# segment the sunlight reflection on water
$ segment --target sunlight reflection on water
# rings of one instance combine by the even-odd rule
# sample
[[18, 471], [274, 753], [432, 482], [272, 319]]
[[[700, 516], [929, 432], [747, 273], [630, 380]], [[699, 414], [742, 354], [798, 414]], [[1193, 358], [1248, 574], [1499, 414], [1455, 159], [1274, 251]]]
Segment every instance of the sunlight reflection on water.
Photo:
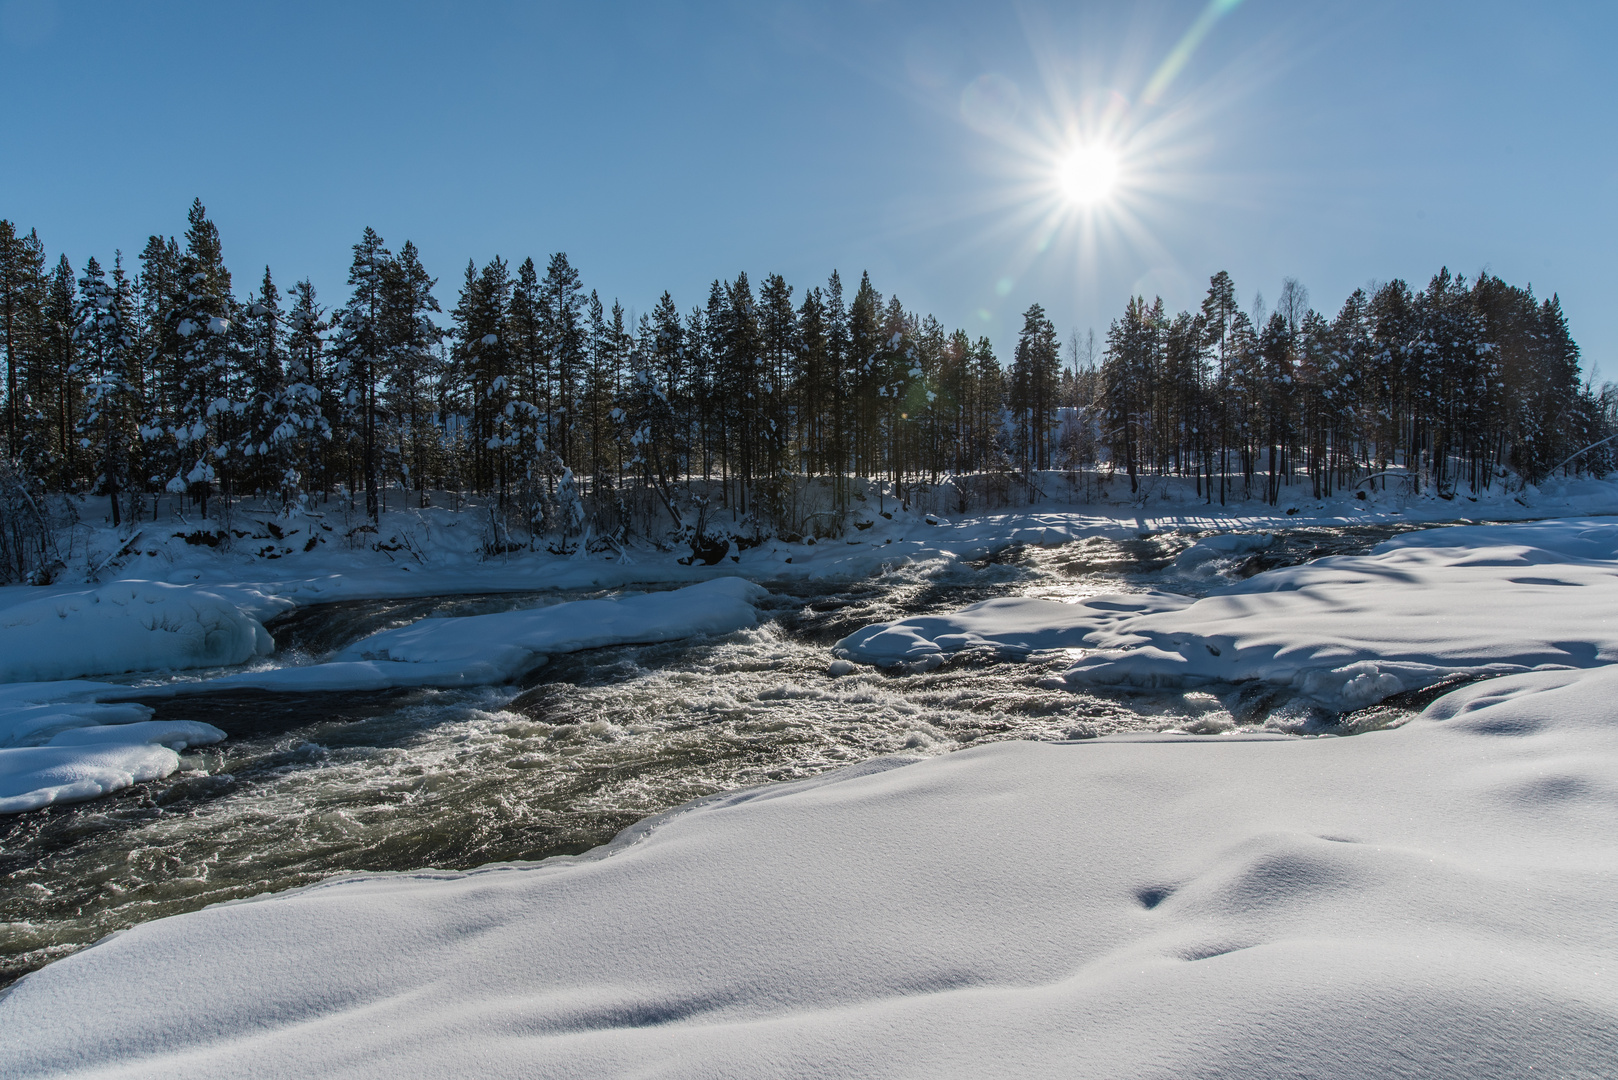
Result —
[[[763, 625], [722, 638], [600, 650], [556, 658], [519, 687], [291, 696], [256, 694], [208, 695], [159, 703], [159, 718], [203, 719], [231, 733], [227, 742], [187, 755], [181, 774], [103, 800], [0, 819], [0, 983], [137, 922], [355, 871], [456, 868], [588, 850], [643, 817], [715, 791], [795, 779], [888, 753], [933, 754], [1004, 739], [1058, 739], [1172, 727], [1215, 734], [1236, 726], [1233, 712], [1213, 694], [1089, 695], [1043, 685], [1082, 650], [1006, 662], [964, 658], [931, 672], [828, 674], [829, 644], [869, 623], [952, 609], [995, 596], [1026, 595], [1071, 602], [1105, 591], [1150, 587], [1202, 594], [1242, 573], [1240, 563], [1202, 564], [1191, 574], [1172, 561], [1196, 537], [1167, 532], [1153, 537], [1014, 550], [970, 565], [901, 568], [872, 579], [828, 585], [774, 582]], [[553, 603], [589, 594], [552, 594], [356, 602], [300, 611], [274, 626], [284, 662], [318, 659], [369, 633], [426, 616], [453, 616]], [[1299, 530], [1265, 554], [1272, 561], [1367, 549], [1388, 530]]]

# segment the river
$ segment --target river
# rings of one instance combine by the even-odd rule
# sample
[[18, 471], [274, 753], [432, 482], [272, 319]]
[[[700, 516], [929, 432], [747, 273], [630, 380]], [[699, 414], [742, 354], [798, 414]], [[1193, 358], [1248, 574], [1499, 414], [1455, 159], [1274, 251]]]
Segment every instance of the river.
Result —
[[[929, 573], [906, 568], [871, 579], [837, 583], [770, 582], [760, 627], [721, 638], [598, 650], [557, 658], [517, 686], [350, 694], [217, 693], [157, 702], [157, 719], [196, 719], [226, 730], [227, 741], [186, 755], [181, 773], [99, 800], [0, 819], [0, 986], [129, 925], [215, 903], [303, 885], [335, 874], [434, 867], [452, 869], [585, 851], [639, 819], [712, 792], [799, 778], [885, 754], [935, 754], [1003, 739], [1057, 739], [1188, 725], [1195, 731], [1266, 722], [1277, 710], [1305, 722], [1298, 705], [1266, 694], [1087, 694], [1040, 685], [1068, 661], [1059, 655], [1018, 662], [958, 661], [928, 673], [828, 675], [829, 645], [861, 626], [1012, 594], [1060, 598], [1150, 587], [1200, 595], [1247, 574], [1325, 555], [1364, 552], [1402, 526], [1290, 529], [1259, 555], [1182, 571], [1173, 560], [1197, 535], [1178, 532], [1003, 551], [992, 559]], [[270, 626], [287, 663], [318, 659], [365, 635], [431, 614], [454, 617], [604, 594], [552, 593], [335, 603], [293, 612]], [[1387, 722], [1395, 706], [1361, 727]]]

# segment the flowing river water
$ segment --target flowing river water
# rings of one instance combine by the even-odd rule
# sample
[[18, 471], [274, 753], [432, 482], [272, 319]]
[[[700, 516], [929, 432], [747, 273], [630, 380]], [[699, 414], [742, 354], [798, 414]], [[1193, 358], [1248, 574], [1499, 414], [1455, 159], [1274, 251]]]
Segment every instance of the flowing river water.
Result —
[[[899, 571], [849, 583], [772, 582], [759, 627], [720, 638], [597, 650], [555, 658], [518, 686], [348, 694], [217, 693], [156, 702], [157, 719], [201, 719], [228, 732], [227, 741], [189, 753], [179, 774], [96, 801], [0, 818], [0, 985], [134, 923], [351, 872], [470, 867], [587, 851], [639, 819], [712, 792], [795, 779], [889, 753], [931, 755], [995, 740], [1079, 738], [1125, 730], [1179, 727], [1201, 732], [1264, 722], [1289, 728], [1331, 721], [1264, 694], [1086, 694], [1040, 685], [1068, 662], [1059, 656], [1010, 661], [961, 660], [927, 673], [828, 675], [829, 645], [862, 626], [1008, 595], [1062, 598], [1149, 587], [1200, 595], [1243, 575], [1324, 555], [1364, 552], [1401, 526], [1286, 530], [1260, 554], [1182, 571], [1173, 560], [1197, 535], [1181, 532], [1010, 550], [977, 564]], [[317, 659], [371, 633], [428, 615], [454, 617], [604, 594], [554, 593], [338, 603], [300, 610], [271, 624], [282, 658]], [[1361, 723], [1371, 727], [1399, 714], [1394, 706]]]

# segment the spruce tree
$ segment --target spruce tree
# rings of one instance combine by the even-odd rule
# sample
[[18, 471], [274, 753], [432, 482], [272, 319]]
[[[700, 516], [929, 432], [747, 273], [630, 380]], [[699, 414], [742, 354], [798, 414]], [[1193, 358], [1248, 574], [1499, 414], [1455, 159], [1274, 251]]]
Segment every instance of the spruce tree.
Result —
[[173, 383], [173, 397], [165, 431], [172, 452], [168, 459], [174, 471], [165, 485], [170, 492], [190, 494], [205, 515], [220, 469], [229, 453], [229, 436], [235, 411], [225, 391], [235, 365], [231, 333], [236, 314], [229, 271], [224, 267], [219, 232], [198, 198], [189, 210], [185, 252], [179, 259], [174, 306], [164, 314], [161, 353], [165, 356]]
[[282, 470], [280, 486], [285, 506], [298, 496], [328, 489], [325, 449], [332, 439], [332, 415], [329, 409], [336, 397], [321, 366], [326, 347], [322, 334], [328, 327], [313, 286], [306, 278], [287, 290], [292, 302], [286, 316], [286, 375], [276, 407], [278, 423], [276, 427], [277, 461]]

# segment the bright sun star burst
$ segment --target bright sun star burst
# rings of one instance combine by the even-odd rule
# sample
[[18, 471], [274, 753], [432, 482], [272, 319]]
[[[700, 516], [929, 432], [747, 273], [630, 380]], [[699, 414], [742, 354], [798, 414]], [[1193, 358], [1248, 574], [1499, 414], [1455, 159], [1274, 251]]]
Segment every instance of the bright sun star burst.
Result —
[[1056, 180], [1063, 197], [1072, 203], [1084, 207], [1091, 207], [1105, 200], [1115, 189], [1119, 180], [1120, 166], [1118, 154], [1112, 148], [1100, 143], [1076, 146], [1058, 161]]

